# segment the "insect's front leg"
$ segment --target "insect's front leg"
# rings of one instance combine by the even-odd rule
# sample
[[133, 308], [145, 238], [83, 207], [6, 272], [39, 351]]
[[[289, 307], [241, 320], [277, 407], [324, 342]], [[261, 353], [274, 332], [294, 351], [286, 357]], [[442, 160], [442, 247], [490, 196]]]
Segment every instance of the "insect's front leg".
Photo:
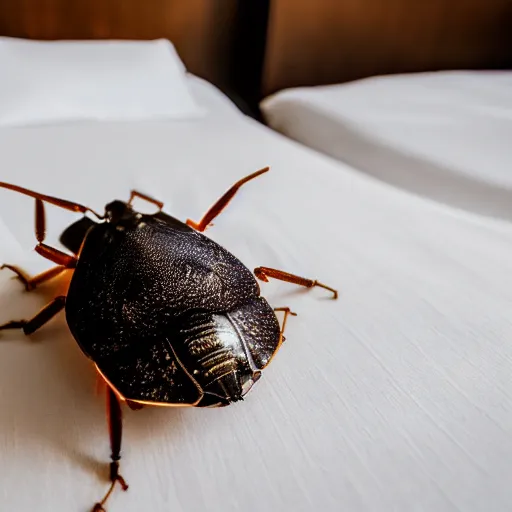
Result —
[[107, 384], [107, 415], [109, 428], [111, 451], [110, 476], [111, 485], [107, 492], [102, 500], [94, 505], [92, 512], [105, 512], [104, 506], [114, 489], [116, 483], [119, 483], [123, 491], [127, 490], [128, 486], [125, 480], [119, 473], [119, 462], [121, 458], [122, 424], [122, 413], [120, 403], [116, 395]]
[[57, 267], [52, 268], [35, 276], [30, 277], [21, 269], [15, 265], [5, 264], [0, 267], [0, 269], [8, 269], [15, 273], [17, 277], [24, 285], [27, 291], [35, 289], [38, 285], [55, 277], [67, 270], [76, 266], [76, 258], [43, 243], [46, 233], [46, 225], [44, 205], [42, 199], [36, 198], [35, 205], [35, 233], [38, 244], [35, 248], [36, 252], [45, 258], [57, 264]]
[[44, 204], [41, 199], [36, 198], [35, 219], [35, 233], [38, 244], [35, 248], [36, 252], [45, 258], [55, 263], [60, 266], [63, 266], [67, 268], [75, 268], [77, 259], [73, 256], [71, 256], [59, 250], [49, 246], [43, 243], [46, 235], [46, 222]]
[[208, 227], [214, 218], [218, 216], [231, 200], [242, 186], [242, 185], [268, 171], [268, 166], [238, 181], [222, 196], [210, 208], [205, 214], [201, 220], [197, 223], [189, 219], [186, 222], [189, 226], [200, 232], [204, 232]]

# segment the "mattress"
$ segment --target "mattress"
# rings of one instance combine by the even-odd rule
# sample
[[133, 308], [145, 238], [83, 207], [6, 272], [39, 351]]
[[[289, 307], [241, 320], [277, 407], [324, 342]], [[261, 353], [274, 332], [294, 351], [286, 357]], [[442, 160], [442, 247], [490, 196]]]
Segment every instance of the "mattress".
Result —
[[263, 100], [261, 107], [266, 120], [272, 128], [320, 152], [350, 164], [374, 177], [424, 197], [481, 214], [512, 220], [512, 152], [510, 148], [512, 137], [512, 71], [445, 71], [441, 72], [380, 76], [343, 84], [287, 89]]
[[[270, 511], [431, 512], [509, 512], [512, 495], [512, 317], [512, 224], [418, 198], [293, 141], [241, 114], [232, 103], [210, 84], [190, 76], [195, 95], [210, 111], [204, 119], [123, 123], [85, 123], [0, 130], [2, 180], [86, 204], [97, 211], [114, 198], [125, 199], [134, 187], [165, 202], [165, 210], [181, 219], [198, 219], [233, 182], [269, 164], [270, 172], [245, 185], [206, 233], [241, 259], [248, 267], [269, 266], [315, 279], [340, 289], [337, 302], [321, 289], [308, 290], [275, 281], [261, 284], [261, 291], [273, 306], [288, 306], [299, 315], [288, 319], [285, 344], [244, 401], [222, 409], [187, 409], [151, 408], [124, 412], [122, 473], [131, 486], [126, 494], [117, 490], [107, 505], [110, 512]], [[3, 510], [50, 512], [86, 510], [106, 492], [109, 450], [103, 397], [96, 392], [96, 372], [75, 343], [61, 314], [27, 341], [19, 332], [0, 332], [0, 493]], [[0, 204], [0, 261], [21, 264], [31, 272], [49, 266], [34, 253], [33, 201], [3, 189]], [[5, 320], [30, 316], [65, 288], [66, 282], [58, 279], [28, 294], [6, 270], [0, 273], [0, 313]], [[48, 206], [48, 243], [57, 245], [59, 233], [79, 215]]]

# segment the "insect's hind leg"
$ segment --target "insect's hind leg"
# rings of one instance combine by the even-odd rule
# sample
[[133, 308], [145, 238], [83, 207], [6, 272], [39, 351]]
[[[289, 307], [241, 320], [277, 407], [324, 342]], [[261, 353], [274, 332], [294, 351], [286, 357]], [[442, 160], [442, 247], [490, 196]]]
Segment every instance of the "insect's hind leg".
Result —
[[125, 480], [119, 473], [119, 462], [121, 458], [122, 424], [122, 413], [120, 403], [116, 395], [107, 384], [107, 414], [109, 429], [111, 450], [110, 479], [111, 483], [110, 487], [102, 500], [94, 505], [92, 512], [105, 512], [104, 506], [112, 493], [116, 483], [120, 484], [123, 491], [127, 490], [128, 486]]
[[309, 288], [316, 287], [320, 287], [330, 291], [333, 293], [333, 299], [338, 299], [338, 294], [337, 290], [315, 280], [302, 277], [279, 270], [266, 267], [257, 267], [254, 271], [255, 276], [259, 279], [265, 282], [269, 282], [268, 278], [272, 278], [295, 284]]
[[33, 333], [44, 325], [65, 308], [66, 296], [58, 296], [37, 313], [34, 317], [29, 320], [10, 321], [0, 326], [0, 330], [15, 329], [22, 329], [25, 335], [29, 335]]
[[289, 307], [277, 307], [273, 309], [276, 313], [277, 311], [281, 312], [285, 312], [284, 313], [283, 321], [281, 327], [281, 332], [280, 332], [283, 343], [285, 340], [284, 334], [288, 316], [297, 316], [297, 313], [293, 312]]

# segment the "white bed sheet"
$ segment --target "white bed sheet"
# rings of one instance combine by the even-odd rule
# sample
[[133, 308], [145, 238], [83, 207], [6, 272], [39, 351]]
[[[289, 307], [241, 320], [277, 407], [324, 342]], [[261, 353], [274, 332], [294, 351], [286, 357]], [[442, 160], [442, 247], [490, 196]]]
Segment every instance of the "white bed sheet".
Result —
[[[3, 180], [84, 203], [97, 210], [114, 198], [125, 198], [134, 186], [164, 201], [169, 212], [181, 218], [197, 219], [236, 179], [268, 164], [272, 171], [246, 186], [207, 233], [253, 268], [263, 264], [318, 279], [340, 288], [338, 302], [321, 290], [300, 290], [286, 283], [261, 284], [263, 292], [275, 306], [289, 306], [299, 314], [288, 322], [286, 343], [244, 402], [222, 409], [149, 409], [125, 412], [122, 471], [131, 486], [127, 493], [117, 492], [107, 506], [110, 512], [276, 511], [424, 512], [509, 512], [512, 499], [512, 319], [512, 229], [509, 223], [478, 216], [414, 197], [312, 151], [239, 114], [229, 101], [202, 82], [195, 81], [195, 93], [214, 110], [204, 120], [121, 124], [85, 123], [65, 126], [0, 130]], [[103, 399], [95, 394], [96, 378], [92, 367], [71, 337], [62, 314], [28, 341], [19, 333], [2, 331], [0, 347], [0, 497], [2, 510], [53, 512], [87, 511], [105, 490], [109, 450]], [[47, 266], [32, 254], [33, 201], [2, 190], [0, 261], [21, 262], [31, 271]], [[0, 310], [4, 320], [31, 315], [66, 284], [58, 280], [28, 295], [7, 272], [0, 272]], [[48, 207], [49, 243], [53, 243], [74, 215]]]
[[297, 88], [281, 91], [263, 101], [262, 109], [269, 126], [316, 150], [348, 163], [373, 176], [418, 194], [470, 211], [512, 220], [512, 71], [445, 71], [437, 72], [374, 77], [345, 84]]

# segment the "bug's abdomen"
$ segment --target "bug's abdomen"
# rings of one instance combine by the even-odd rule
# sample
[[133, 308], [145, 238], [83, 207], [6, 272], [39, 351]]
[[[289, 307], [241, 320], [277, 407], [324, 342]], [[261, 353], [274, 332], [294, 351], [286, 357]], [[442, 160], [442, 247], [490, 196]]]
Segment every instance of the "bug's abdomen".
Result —
[[261, 369], [274, 353], [279, 343], [279, 325], [273, 311], [263, 298], [255, 297], [242, 306], [233, 311], [220, 314], [198, 313], [188, 316], [180, 329], [180, 343], [175, 346], [177, 354], [206, 395], [200, 405], [211, 405], [219, 402], [228, 403], [242, 399], [259, 377]]
[[211, 405], [218, 403], [227, 403], [240, 400], [244, 393], [244, 384], [252, 378], [255, 371], [244, 348], [243, 342], [234, 327], [224, 314], [197, 313], [187, 317], [185, 325], [179, 329], [181, 342], [175, 345], [177, 355], [205, 393], [204, 404]]

